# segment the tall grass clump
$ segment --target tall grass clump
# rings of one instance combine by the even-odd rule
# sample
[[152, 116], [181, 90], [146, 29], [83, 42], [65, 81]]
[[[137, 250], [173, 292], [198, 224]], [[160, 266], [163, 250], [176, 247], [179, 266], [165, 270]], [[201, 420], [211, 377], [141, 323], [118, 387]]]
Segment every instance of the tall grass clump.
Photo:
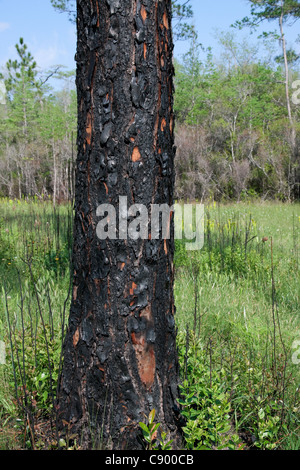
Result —
[[53, 207], [51, 203], [40, 202], [36, 200], [2, 200], [1, 205], [0, 239], [1, 243], [0, 272], [2, 283], [0, 314], [1, 340], [6, 344], [6, 364], [1, 366], [6, 375], [0, 385], [0, 390], [9, 389], [8, 402], [12, 408], [4, 407], [2, 419], [10, 424], [17, 434], [22, 436], [20, 446], [28, 448], [44, 447], [43, 434], [47, 435], [48, 446], [57, 445], [55, 401], [59, 373], [62, 359], [61, 354], [70, 297], [70, 259], [72, 243], [72, 221], [73, 217], [71, 204]]

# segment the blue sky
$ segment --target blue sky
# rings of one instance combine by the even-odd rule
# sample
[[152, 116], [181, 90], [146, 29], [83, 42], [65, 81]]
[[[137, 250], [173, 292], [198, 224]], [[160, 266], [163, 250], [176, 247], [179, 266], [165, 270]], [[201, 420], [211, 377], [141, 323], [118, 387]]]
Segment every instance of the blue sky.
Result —
[[66, 70], [75, 69], [75, 64], [74, 59], [76, 43], [75, 27], [69, 22], [66, 14], [60, 14], [55, 11], [49, 0], [0, 0], [0, 68], [4, 65], [9, 58], [16, 59], [15, 44], [19, 41], [19, 37], [23, 37], [25, 42], [41, 70], [46, 70], [56, 65], [64, 65]]
[[[74, 56], [76, 45], [76, 39], [75, 26], [70, 23], [66, 14], [58, 14], [51, 5], [50, 0], [0, 0], [0, 66], [4, 65], [9, 58], [15, 59], [15, 45], [22, 36], [40, 67], [44, 70], [56, 65], [63, 65], [69, 70], [75, 68]], [[194, 23], [199, 35], [199, 40], [205, 47], [212, 46], [214, 51], [219, 51], [215, 35], [216, 30], [225, 31], [229, 29], [231, 23], [249, 14], [250, 8], [247, 0], [192, 0], [191, 2], [194, 12]], [[180, 57], [182, 53], [186, 51], [188, 44], [179, 42], [175, 46], [175, 56]], [[290, 33], [292, 38], [296, 37], [295, 27]], [[248, 33], [242, 32], [243, 37]]]

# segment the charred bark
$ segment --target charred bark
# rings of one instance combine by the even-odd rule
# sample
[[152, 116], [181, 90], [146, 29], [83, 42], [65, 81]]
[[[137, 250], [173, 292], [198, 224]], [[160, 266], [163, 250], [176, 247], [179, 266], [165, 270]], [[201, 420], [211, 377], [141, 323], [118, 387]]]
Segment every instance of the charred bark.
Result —
[[139, 421], [144, 421], [151, 409], [155, 408], [157, 421], [173, 438], [178, 436], [178, 372], [173, 291], [173, 261], [174, 245], [172, 216], [170, 239], [137, 239], [98, 239], [95, 229], [100, 218], [96, 216], [96, 208], [103, 203], [113, 204], [118, 214], [119, 196], [126, 196], [129, 204], [144, 204], [150, 212], [150, 204], [173, 204], [174, 170], [173, 67], [172, 63], [171, 0], [77, 0], [78, 35], [77, 54], [78, 126], [73, 265], [73, 293], [68, 330], [64, 346], [64, 362], [58, 398], [58, 413], [60, 425], [81, 436], [84, 447], [89, 447], [100, 437], [104, 446], [116, 449], [141, 449]]

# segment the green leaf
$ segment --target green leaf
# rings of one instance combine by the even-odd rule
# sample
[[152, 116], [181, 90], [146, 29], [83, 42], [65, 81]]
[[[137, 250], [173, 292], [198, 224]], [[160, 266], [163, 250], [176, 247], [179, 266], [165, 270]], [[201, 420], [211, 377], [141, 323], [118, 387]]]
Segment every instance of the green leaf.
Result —
[[150, 413], [148, 418], [149, 422], [149, 424], [152, 424], [154, 420], [155, 416], [155, 409], [152, 409]]
[[154, 427], [153, 425], [153, 429], [152, 427], [150, 431], [152, 435], [153, 434], [154, 434], [159, 427], [160, 427], [160, 423], [157, 423]]
[[142, 422], [140, 422], [139, 425], [144, 432], [149, 435], [150, 435], [150, 432], [146, 424]]

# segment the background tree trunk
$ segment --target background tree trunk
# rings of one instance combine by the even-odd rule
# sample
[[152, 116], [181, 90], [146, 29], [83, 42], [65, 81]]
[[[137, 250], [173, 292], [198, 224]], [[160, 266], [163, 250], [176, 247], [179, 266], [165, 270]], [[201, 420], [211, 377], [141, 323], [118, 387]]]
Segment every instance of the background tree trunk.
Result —
[[[285, 73], [285, 91], [288, 117], [290, 125], [290, 141], [291, 155], [289, 160], [288, 177], [289, 188], [295, 193], [295, 188], [298, 183], [296, 173], [295, 163], [297, 163], [297, 149], [296, 132], [295, 123], [292, 114], [290, 97], [289, 90], [289, 68], [287, 55], [286, 42], [285, 36], [283, 28], [284, 4], [283, 0], [282, 0], [281, 5], [281, 10], [282, 12], [279, 18], [279, 26], [281, 38], [280, 39], [282, 47], [284, 63]], [[292, 195], [295, 196], [295, 194]]]
[[58, 405], [60, 423], [70, 426], [71, 432], [81, 433], [85, 448], [102, 439], [103, 446], [115, 449], [137, 449], [142, 447], [139, 441], [140, 429], [138, 424], [155, 407], [157, 422], [174, 438], [178, 438], [178, 408], [176, 402], [178, 391], [178, 370], [174, 313], [173, 284], [173, 259], [174, 247], [172, 218], [170, 240], [130, 240], [98, 240], [96, 233], [96, 209], [99, 204], [110, 203], [118, 210], [120, 196], [128, 196], [128, 205], [145, 204], [150, 212], [150, 204], [173, 204], [174, 170], [173, 67], [172, 63], [171, 0], [122, 0], [92, 1], [78, 0], [77, 88], [78, 92], [78, 153], [77, 162], [73, 262], [73, 295], [68, 329], [64, 349], [64, 365], [60, 385]]

